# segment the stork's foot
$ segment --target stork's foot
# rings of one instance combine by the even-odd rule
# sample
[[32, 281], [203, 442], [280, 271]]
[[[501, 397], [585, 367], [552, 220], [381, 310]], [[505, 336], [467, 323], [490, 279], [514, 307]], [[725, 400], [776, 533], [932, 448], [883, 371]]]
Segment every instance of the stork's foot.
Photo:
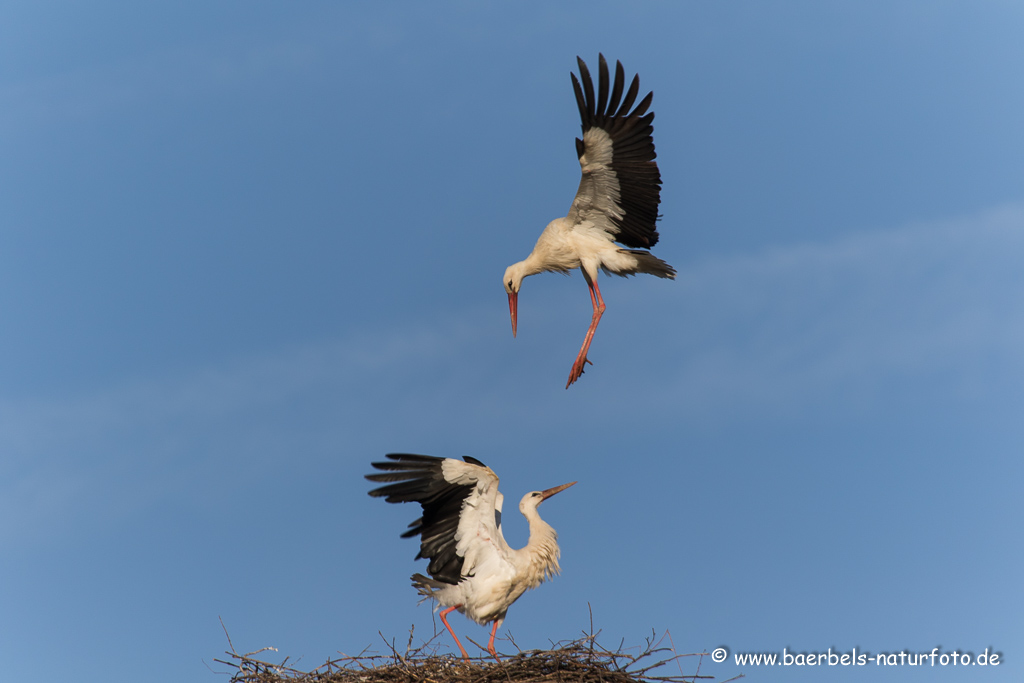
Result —
[[592, 362], [584, 356], [577, 359], [573, 366], [568, 380], [566, 385], [566, 389], [579, 379], [584, 373], [586, 363], [592, 365]]
[[492, 655], [497, 662], [502, 663], [496, 651], [494, 644], [496, 633], [500, 620], [496, 620], [492, 627], [489, 641], [487, 647], [488, 652]]

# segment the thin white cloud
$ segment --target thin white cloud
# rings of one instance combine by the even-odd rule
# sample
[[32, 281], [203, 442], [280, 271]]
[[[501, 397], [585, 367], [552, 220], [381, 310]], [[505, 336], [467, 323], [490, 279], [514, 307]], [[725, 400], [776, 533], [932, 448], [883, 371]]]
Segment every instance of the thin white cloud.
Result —
[[[729, 420], [743, 414], [799, 414], [817, 403], [885, 402], [893, 390], [939, 376], [943, 390], [964, 395], [983, 390], [989, 379], [1024, 379], [1024, 281], [1019, 262], [1024, 250], [1024, 207], [1011, 206], [974, 217], [856, 235], [829, 244], [801, 245], [684, 267], [676, 284], [636, 279], [614, 290], [615, 310], [601, 327], [595, 366], [581, 385], [565, 393], [557, 376], [542, 380], [522, 373], [533, 362], [567, 368], [548, 346], [516, 344], [523, 352], [503, 359], [493, 335], [508, 336], [507, 319], [464, 310], [452, 318], [283, 351], [173, 377], [155, 377], [82, 395], [24, 402], [0, 401], [0, 546], [58, 529], [91, 504], [95, 516], [122, 516], [155, 497], [195, 487], [196, 474], [275, 467], [319, 446], [330, 453], [386, 432], [389, 444], [457, 428], [465, 439], [502, 441], [498, 423], [534, 434], [563, 429], [566, 422], [614, 409], [618, 420], [651, 424], [652, 412], [662, 415], [652, 428], [671, 431], [678, 418]], [[643, 343], [643, 360], [615, 358], [615, 349], [630, 349]], [[538, 294], [536, 308], [549, 308]]]
[[768, 406], [784, 404], [798, 408], [828, 392], [846, 390], [871, 382], [917, 377], [954, 369], [969, 383], [968, 367], [986, 357], [998, 357], [1009, 373], [1024, 370], [1018, 350], [1024, 343], [1024, 278], [1019, 263], [1024, 250], [1024, 207], [1008, 206], [977, 216], [905, 227], [897, 230], [860, 233], [829, 244], [798, 245], [735, 258], [704, 263], [681, 273], [680, 286], [671, 296], [675, 322], [654, 334], [652, 355], [670, 352], [666, 339], [675, 340], [677, 358], [668, 392], [692, 410], [713, 411], [740, 403]]
[[[360, 411], [386, 400], [375, 392], [396, 392], [405, 378], [422, 366], [434, 367], [457, 353], [477, 331], [456, 321], [433, 330], [416, 330], [384, 335], [355, 335], [349, 339], [284, 350], [279, 354], [241, 359], [225, 367], [198, 369], [187, 376], [155, 377], [82, 395], [29, 401], [0, 400], [0, 545], [73, 521], [77, 515], [122, 516], [142, 504], [179, 489], [201, 487], [193, 472], [205, 470], [220, 475], [235, 466], [243, 474], [289, 461], [324, 434], [340, 430], [356, 431], [366, 423]], [[290, 422], [302, 422], [304, 412], [324, 405], [334, 410], [329, 421], [308, 433], [296, 434]]]

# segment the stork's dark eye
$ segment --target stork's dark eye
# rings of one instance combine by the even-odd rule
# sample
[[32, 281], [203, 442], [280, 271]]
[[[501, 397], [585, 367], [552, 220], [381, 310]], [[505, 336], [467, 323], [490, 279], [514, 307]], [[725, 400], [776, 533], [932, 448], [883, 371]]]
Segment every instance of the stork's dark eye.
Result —
[[535, 492], [531, 495], [533, 495], [533, 497], [540, 497], [541, 495], [541, 493], [539, 492]]
[[508, 283], [508, 288], [511, 289], [513, 285], [513, 282], [510, 280]]

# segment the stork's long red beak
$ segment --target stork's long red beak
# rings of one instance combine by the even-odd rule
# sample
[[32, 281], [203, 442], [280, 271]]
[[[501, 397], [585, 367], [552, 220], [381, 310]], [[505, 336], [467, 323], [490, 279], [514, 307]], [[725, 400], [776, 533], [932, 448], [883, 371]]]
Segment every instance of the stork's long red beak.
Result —
[[517, 329], [517, 308], [518, 292], [512, 292], [508, 294], [509, 305], [511, 320], [513, 335], [515, 338]]
[[577, 483], [576, 481], [548, 489], [541, 492], [542, 499], [541, 497], [542, 502], [547, 499], [556, 494], [572, 486]]

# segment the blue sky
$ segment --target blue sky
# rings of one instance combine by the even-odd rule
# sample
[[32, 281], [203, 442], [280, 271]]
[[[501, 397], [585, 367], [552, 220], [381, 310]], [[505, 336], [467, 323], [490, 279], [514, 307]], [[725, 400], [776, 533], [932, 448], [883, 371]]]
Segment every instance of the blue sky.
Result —
[[[726, 646], [733, 652], [998, 650], [1006, 662], [978, 673], [960, 668], [762, 668], [705, 662], [700, 673], [760, 681], [1007, 681], [1020, 679], [1024, 420], [1024, 169], [1023, 8], [1011, 2], [351, 3], [5, 3], [0, 15], [0, 653], [10, 680], [69, 670], [81, 681], [225, 680], [206, 667], [227, 647], [219, 617], [241, 651], [270, 646], [312, 668], [339, 651], [350, 653], [433, 631], [431, 612], [409, 585], [416, 545], [397, 536], [419, 512], [366, 497], [368, 464], [395, 450], [479, 458], [498, 471], [507, 498], [577, 479], [581, 483], [540, 509], [561, 535], [563, 576], [520, 599], [503, 627], [525, 648], [576, 637], [593, 620], [609, 646], [668, 631], [681, 653]], [[658, 255], [680, 270], [675, 283], [647, 277], [602, 282], [607, 308], [583, 379], [566, 392], [564, 382], [591, 315], [581, 276], [528, 278], [520, 296], [519, 337], [512, 339], [501, 273], [528, 253], [547, 221], [566, 213], [579, 178], [573, 140], [580, 130], [568, 72], [601, 51], [654, 91], [655, 137], [664, 184]], [[525, 544], [526, 526], [515, 512], [504, 517], [510, 543]], [[487, 632], [458, 616], [455, 629], [480, 642]]]

